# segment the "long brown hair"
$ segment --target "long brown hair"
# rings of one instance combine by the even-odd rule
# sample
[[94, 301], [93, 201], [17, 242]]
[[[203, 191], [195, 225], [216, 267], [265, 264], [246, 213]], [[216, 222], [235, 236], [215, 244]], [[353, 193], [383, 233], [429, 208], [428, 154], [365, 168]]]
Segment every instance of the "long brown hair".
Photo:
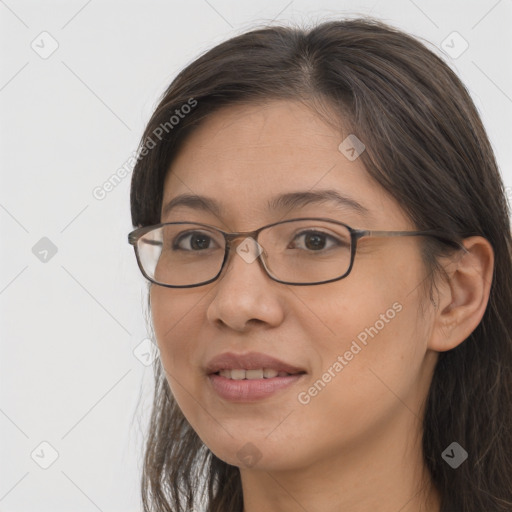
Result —
[[[131, 185], [131, 214], [134, 227], [159, 223], [164, 178], [184, 139], [208, 116], [227, 105], [277, 99], [293, 99], [328, 107], [329, 113], [362, 138], [367, 149], [361, 156], [369, 174], [397, 201], [419, 230], [440, 229], [455, 240], [474, 235], [484, 236], [492, 245], [495, 255], [495, 268], [489, 302], [481, 323], [461, 345], [439, 355], [426, 404], [423, 426], [423, 451], [425, 464], [442, 499], [441, 512], [512, 511], [512, 246], [508, 205], [493, 151], [474, 105], [465, 87], [445, 62], [415, 38], [372, 19], [329, 21], [309, 30], [275, 26], [256, 29], [221, 43], [187, 66], [167, 88], [143, 135]], [[155, 367], [156, 387], [141, 481], [144, 511], [190, 511], [203, 498], [208, 512], [242, 512], [243, 500], [239, 469], [220, 460], [202, 443], [179, 409], [170, 391], [159, 359]], [[436, 263], [446, 247], [441, 242], [426, 240], [421, 248], [429, 275], [430, 293], [440, 272]], [[455, 440], [470, 454], [467, 460], [455, 470], [442, 459], [441, 454]], [[183, 114], [170, 121], [176, 110]]]

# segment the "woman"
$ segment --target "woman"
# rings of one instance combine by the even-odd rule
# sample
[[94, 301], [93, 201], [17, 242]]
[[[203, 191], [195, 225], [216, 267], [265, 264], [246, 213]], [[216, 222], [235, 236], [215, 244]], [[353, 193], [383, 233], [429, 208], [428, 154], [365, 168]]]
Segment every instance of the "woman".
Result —
[[219, 512], [291, 511], [472, 512], [512, 510], [512, 277], [510, 225], [504, 189], [486, 133], [467, 91], [448, 66], [415, 39], [374, 20], [329, 21], [310, 30], [275, 27], [254, 30], [218, 45], [184, 69], [169, 86], [145, 130], [132, 180], [131, 207], [134, 232], [130, 234], [142, 272], [150, 281], [149, 303], [160, 359], [156, 367], [156, 388], [143, 474], [143, 510], [205, 510]]

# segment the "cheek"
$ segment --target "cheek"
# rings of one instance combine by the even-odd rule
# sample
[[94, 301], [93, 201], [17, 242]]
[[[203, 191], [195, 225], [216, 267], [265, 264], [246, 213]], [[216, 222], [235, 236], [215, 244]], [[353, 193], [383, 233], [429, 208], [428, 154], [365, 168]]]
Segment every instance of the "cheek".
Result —
[[197, 345], [196, 340], [201, 339], [201, 328], [203, 324], [204, 308], [201, 304], [201, 295], [180, 291], [158, 287], [153, 287], [151, 291], [151, 310], [152, 322], [160, 354], [161, 360], [173, 392], [178, 385], [188, 380], [187, 376], [191, 373], [187, 370], [195, 359], [194, 350]]
[[393, 391], [399, 396], [407, 395], [421, 374], [421, 366], [425, 356], [428, 333], [428, 322], [419, 315], [420, 299], [421, 265], [397, 267], [384, 274], [377, 265], [366, 275], [358, 275], [329, 287], [325, 287], [321, 300], [302, 294], [300, 302], [309, 306], [295, 316], [301, 319], [301, 328], [314, 343], [314, 349], [320, 356], [321, 363], [309, 383], [311, 387], [304, 390], [303, 401], [313, 404], [320, 410], [338, 411], [342, 416], [344, 411], [364, 413], [385, 404], [397, 401]]
[[421, 369], [424, 355], [422, 334], [416, 321], [416, 309], [413, 303], [401, 304], [384, 301], [379, 303], [367, 300], [365, 309], [357, 315], [354, 306], [345, 306], [343, 313], [338, 315], [338, 323], [331, 325], [337, 337], [318, 337], [316, 350], [320, 355], [321, 364], [297, 395], [298, 410], [293, 419], [302, 426], [297, 435], [297, 442], [313, 443], [317, 452], [327, 456], [334, 446], [350, 446], [371, 438], [390, 420], [410, 416], [404, 405], [417, 414], [424, 386]]
[[[363, 253], [357, 265], [346, 279], [326, 285], [320, 295], [314, 288], [298, 290], [299, 299], [294, 315], [302, 324], [302, 329], [308, 333], [308, 339], [313, 340], [316, 347], [324, 353], [328, 353], [333, 350], [339, 353], [349, 350], [353, 341], [357, 341], [362, 349], [372, 346], [383, 356], [390, 350], [397, 350], [413, 334], [418, 319], [415, 313], [419, 306], [419, 290], [418, 283], [422, 282], [423, 274], [420, 262], [411, 254], [406, 265], [395, 261], [392, 267], [385, 258], [378, 259], [374, 254], [367, 255]], [[361, 350], [361, 354], [368, 351]]]
[[207, 424], [209, 419], [208, 415], [204, 416], [204, 406], [197, 407], [202, 404], [201, 393], [205, 383], [197, 377], [197, 363], [200, 359], [201, 341], [204, 337], [204, 327], [205, 305], [201, 302], [204, 295], [184, 290], [175, 291], [171, 289], [159, 288], [154, 287], [151, 294], [151, 312], [154, 331], [160, 352], [161, 363], [172, 394], [180, 409], [196, 432], [202, 432], [201, 426]]

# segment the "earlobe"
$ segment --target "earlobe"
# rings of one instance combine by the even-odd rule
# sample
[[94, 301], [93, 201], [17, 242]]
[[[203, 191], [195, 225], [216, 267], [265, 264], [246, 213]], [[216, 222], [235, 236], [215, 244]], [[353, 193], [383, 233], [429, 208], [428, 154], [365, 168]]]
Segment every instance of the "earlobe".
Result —
[[439, 293], [438, 306], [434, 314], [434, 323], [428, 347], [432, 350], [441, 352], [451, 350], [466, 340], [480, 322], [485, 312], [489, 298], [494, 266], [494, 252], [490, 243], [480, 235], [464, 239], [463, 244], [466, 250], [449, 259], [444, 266], [446, 274], [437, 288]]

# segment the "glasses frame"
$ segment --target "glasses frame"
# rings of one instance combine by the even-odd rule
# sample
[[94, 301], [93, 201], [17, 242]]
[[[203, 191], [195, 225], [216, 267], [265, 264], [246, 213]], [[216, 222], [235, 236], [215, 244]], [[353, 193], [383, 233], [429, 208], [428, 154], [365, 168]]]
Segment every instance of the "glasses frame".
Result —
[[[327, 218], [311, 217], [300, 217], [271, 223], [252, 231], [229, 233], [209, 224], [188, 221], [168, 222], [137, 228], [128, 234], [128, 243], [134, 247], [137, 263], [144, 277], [154, 284], [169, 288], [191, 288], [209, 284], [217, 280], [222, 273], [228, 260], [233, 241], [240, 238], [253, 238], [257, 243], [260, 232], [274, 226], [296, 221], [318, 221], [327, 222], [343, 226], [350, 232], [351, 244], [350, 264], [346, 272], [341, 276], [324, 281], [308, 283], [299, 283], [284, 281], [275, 277], [267, 267], [264, 257], [264, 251], [256, 258], [264, 272], [274, 281], [283, 284], [297, 286], [305, 286], [325, 284], [341, 280], [349, 275], [352, 269], [357, 249], [357, 242], [364, 237], [391, 237], [414, 236], [428, 236], [436, 238], [456, 248], [466, 250], [463, 245], [445, 233], [434, 230], [412, 231], [392, 231], [357, 229], [339, 221]], [[223, 260], [219, 271], [212, 279], [191, 285], [171, 285], [158, 282], [149, 276], [145, 271], [142, 265], [137, 244], [140, 238], [151, 231], [167, 225], [178, 225], [180, 224], [193, 224], [214, 230], [222, 234], [225, 240], [225, 248]]]

